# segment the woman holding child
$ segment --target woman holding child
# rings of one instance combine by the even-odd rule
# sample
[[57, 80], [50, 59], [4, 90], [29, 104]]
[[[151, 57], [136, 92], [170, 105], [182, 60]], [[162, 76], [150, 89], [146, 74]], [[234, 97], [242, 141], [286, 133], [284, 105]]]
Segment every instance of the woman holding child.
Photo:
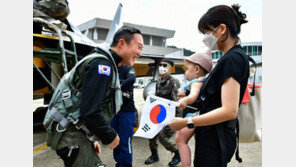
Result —
[[[205, 35], [203, 41], [210, 50], [220, 50], [225, 54], [219, 60], [217, 64], [207, 77], [203, 83], [195, 84], [201, 86], [190, 90], [198, 91], [198, 96], [194, 103], [198, 103], [199, 116], [183, 118], [176, 118], [168, 125], [175, 130], [180, 130], [187, 127], [191, 129], [195, 128], [194, 132], [195, 136], [195, 147], [194, 166], [203, 167], [210, 167], [227, 166], [233, 155], [237, 146], [236, 132], [238, 108], [241, 103], [247, 85], [249, 74], [249, 65], [248, 58], [240, 44], [239, 34], [241, 29], [241, 24], [247, 23], [245, 14], [239, 11], [240, 6], [236, 5], [229, 6], [223, 5], [219, 5], [211, 8], [205, 13], [199, 21], [198, 26], [199, 31]], [[180, 98], [180, 107], [185, 108], [189, 104]], [[179, 96], [186, 98], [184, 93], [179, 93]], [[241, 160], [237, 154], [237, 159]]]

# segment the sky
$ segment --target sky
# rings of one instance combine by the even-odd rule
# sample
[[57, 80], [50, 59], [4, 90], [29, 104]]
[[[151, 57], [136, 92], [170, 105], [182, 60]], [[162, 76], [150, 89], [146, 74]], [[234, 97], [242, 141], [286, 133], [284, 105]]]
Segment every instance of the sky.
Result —
[[90, 20], [96, 17], [106, 19], [112, 20], [114, 16], [119, 3], [120, 1], [123, 5], [122, 12], [122, 18], [124, 22], [147, 26], [167, 29], [176, 31], [173, 38], [167, 40], [167, 45], [174, 45], [180, 48], [184, 48], [189, 49], [195, 52], [203, 52], [206, 48], [202, 41], [203, 35], [198, 31], [197, 26], [199, 20], [206, 11], [213, 6], [223, 4], [228, 5], [237, 4], [241, 5], [241, 11], [247, 14], [248, 23], [242, 25], [239, 36], [242, 42], [262, 42], [262, 0], [206, 0], [208, 1], [202, 0], [85, 0], [81, 1], [75, 0], [68, 0], [70, 9], [70, 13], [68, 17], [68, 20], [77, 26]]

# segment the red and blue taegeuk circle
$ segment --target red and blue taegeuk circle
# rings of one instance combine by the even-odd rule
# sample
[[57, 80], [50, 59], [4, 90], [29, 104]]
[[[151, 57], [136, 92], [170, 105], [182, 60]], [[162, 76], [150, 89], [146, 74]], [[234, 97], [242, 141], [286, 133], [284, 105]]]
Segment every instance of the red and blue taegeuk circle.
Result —
[[107, 67], [103, 67], [103, 70], [106, 71], [107, 71]]
[[164, 121], [166, 117], [166, 110], [164, 106], [159, 104], [155, 106], [151, 109], [150, 114], [150, 119], [154, 124], [158, 124]]

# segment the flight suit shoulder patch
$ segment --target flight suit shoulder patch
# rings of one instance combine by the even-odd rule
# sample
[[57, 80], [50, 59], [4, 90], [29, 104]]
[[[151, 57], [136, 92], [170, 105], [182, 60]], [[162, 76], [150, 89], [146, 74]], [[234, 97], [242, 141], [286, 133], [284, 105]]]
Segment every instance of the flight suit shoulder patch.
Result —
[[107, 65], [98, 65], [98, 74], [101, 75], [105, 75], [110, 76], [111, 71], [111, 67]]
[[130, 74], [135, 74], [135, 71], [134, 70], [130, 70], [129, 73]]

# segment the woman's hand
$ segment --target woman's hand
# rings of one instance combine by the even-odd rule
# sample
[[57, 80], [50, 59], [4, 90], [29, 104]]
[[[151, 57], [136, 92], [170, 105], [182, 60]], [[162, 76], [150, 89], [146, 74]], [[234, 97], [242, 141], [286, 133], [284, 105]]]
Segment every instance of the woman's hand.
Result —
[[185, 98], [183, 98], [178, 101], [180, 104], [176, 107], [183, 109], [185, 109], [187, 106], [187, 100], [186, 102]]
[[182, 129], [183, 128], [187, 127], [187, 119], [176, 117], [177, 118], [173, 118], [175, 119], [170, 123], [167, 125], [172, 129], [178, 131]]

